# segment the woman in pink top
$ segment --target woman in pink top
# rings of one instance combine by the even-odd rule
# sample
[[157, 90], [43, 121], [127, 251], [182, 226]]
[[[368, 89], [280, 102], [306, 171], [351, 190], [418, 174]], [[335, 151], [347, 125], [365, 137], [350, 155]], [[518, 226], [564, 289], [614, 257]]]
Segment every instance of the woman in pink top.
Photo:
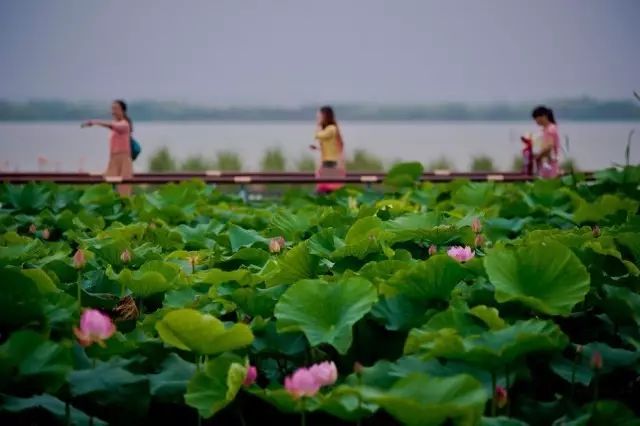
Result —
[[[130, 118], [127, 114], [127, 106], [125, 102], [121, 100], [117, 100], [112, 103], [111, 111], [112, 110], [113, 121], [90, 120], [82, 124], [82, 127], [101, 126], [110, 129], [110, 153], [108, 166], [105, 175], [114, 177], [131, 178], [133, 175], [133, 167], [131, 155], [131, 142], [132, 122]], [[131, 185], [118, 185], [118, 191], [123, 196], [127, 196], [131, 195]]]
[[547, 178], [556, 178], [560, 173], [559, 159], [560, 149], [560, 139], [553, 111], [545, 106], [540, 106], [533, 109], [532, 116], [536, 123], [542, 127], [543, 131], [543, 139], [541, 151], [535, 156], [539, 176]]

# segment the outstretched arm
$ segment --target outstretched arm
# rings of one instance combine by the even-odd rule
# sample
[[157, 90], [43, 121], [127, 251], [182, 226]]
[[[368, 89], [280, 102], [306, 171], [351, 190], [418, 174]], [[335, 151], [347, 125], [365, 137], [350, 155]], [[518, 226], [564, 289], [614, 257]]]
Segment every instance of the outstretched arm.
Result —
[[115, 131], [119, 133], [126, 133], [128, 130], [128, 123], [106, 121], [100, 120], [88, 120], [81, 125], [81, 127], [85, 127], [98, 126], [110, 129]]

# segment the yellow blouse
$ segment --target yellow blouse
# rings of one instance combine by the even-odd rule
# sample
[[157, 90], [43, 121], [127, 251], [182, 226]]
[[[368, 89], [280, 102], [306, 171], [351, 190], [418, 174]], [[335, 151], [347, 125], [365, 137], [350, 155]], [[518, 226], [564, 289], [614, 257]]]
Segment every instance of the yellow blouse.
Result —
[[340, 157], [340, 150], [337, 138], [338, 133], [336, 125], [329, 125], [323, 129], [318, 131], [315, 135], [315, 138], [320, 142], [321, 157], [322, 161], [338, 161]]

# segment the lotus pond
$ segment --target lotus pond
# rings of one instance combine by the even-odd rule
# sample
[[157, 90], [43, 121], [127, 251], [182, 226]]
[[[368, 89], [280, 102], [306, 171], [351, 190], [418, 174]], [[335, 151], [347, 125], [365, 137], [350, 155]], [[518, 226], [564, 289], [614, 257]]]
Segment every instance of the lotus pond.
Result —
[[640, 412], [640, 167], [602, 170], [590, 182], [579, 176], [527, 183], [482, 182], [418, 183], [419, 165], [405, 164], [393, 168], [383, 188], [347, 187], [324, 198], [292, 190], [274, 202], [243, 203], [242, 199], [196, 181], [150, 188], [129, 199], [120, 199], [110, 185], [79, 187], [38, 184], [0, 186], [0, 423], [8, 425], [136, 425], [140, 424], [283, 425], [439, 425], [637, 425]]

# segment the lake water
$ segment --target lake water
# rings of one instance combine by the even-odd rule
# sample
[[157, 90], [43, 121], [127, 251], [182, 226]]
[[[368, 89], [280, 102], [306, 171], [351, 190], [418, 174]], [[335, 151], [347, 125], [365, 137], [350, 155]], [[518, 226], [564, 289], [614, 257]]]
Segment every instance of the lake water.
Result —
[[[443, 156], [451, 160], [459, 171], [467, 170], [472, 157], [481, 154], [491, 155], [497, 168], [507, 170], [521, 150], [519, 135], [537, 130], [533, 122], [384, 122], [343, 122], [342, 129], [348, 156], [356, 149], [364, 149], [390, 163], [396, 160], [420, 161], [426, 164]], [[135, 124], [135, 135], [144, 149], [135, 164], [136, 171], [146, 171], [149, 157], [156, 149], [167, 146], [176, 158], [181, 159], [194, 155], [213, 158], [217, 150], [233, 150], [241, 155], [244, 170], [258, 171], [260, 159], [265, 150], [272, 147], [280, 147], [285, 153], [291, 166], [305, 154], [311, 154], [307, 147], [312, 141], [313, 123], [189, 122], [148, 122]], [[104, 169], [108, 153], [107, 132], [101, 128], [81, 129], [78, 123], [29, 122], [25, 123], [0, 123], [0, 168], [7, 170], [33, 171], [37, 169], [67, 171], [100, 171]], [[640, 163], [640, 122], [565, 122], [560, 125], [561, 135], [569, 137], [570, 144], [569, 155], [582, 170], [597, 169], [624, 162], [624, 153], [630, 130], [637, 129], [631, 149], [631, 163]], [[39, 165], [38, 157], [44, 157], [48, 163]]]

